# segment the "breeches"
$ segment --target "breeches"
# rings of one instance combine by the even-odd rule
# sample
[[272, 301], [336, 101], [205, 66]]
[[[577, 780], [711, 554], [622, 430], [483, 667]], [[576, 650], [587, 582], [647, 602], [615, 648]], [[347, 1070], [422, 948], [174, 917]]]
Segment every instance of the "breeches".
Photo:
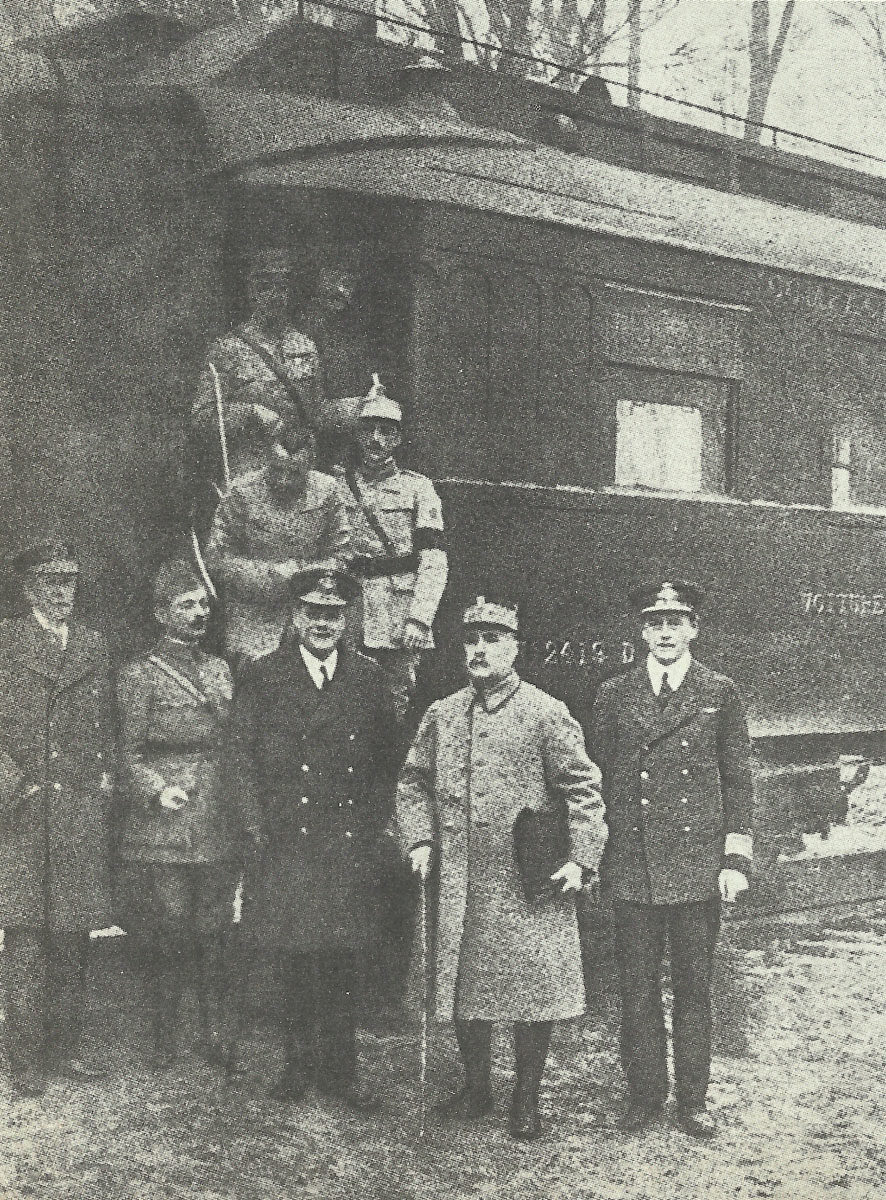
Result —
[[666, 1039], [661, 990], [661, 972], [665, 938], [669, 939], [672, 983], [674, 996], [673, 1029], [675, 1084], [678, 1104], [689, 1109], [704, 1103], [710, 1072], [711, 1040], [711, 971], [720, 918], [720, 899], [715, 897], [703, 902], [667, 905], [648, 905], [614, 900], [615, 949], [618, 966], [622, 1014], [621, 1056], [631, 1095], [638, 1103], [652, 1107], [665, 1101], [668, 1091]]
[[85, 996], [86, 969], [89, 940], [87, 932], [60, 933], [28, 928], [10, 928], [5, 931], [3, 964], [6, 986], [6, 1006], [7, 1044], [11, 1070], [18, 1072], [37, 1065], [40, 1055], [63, 1057], [75, 1054], [80, 1037]]

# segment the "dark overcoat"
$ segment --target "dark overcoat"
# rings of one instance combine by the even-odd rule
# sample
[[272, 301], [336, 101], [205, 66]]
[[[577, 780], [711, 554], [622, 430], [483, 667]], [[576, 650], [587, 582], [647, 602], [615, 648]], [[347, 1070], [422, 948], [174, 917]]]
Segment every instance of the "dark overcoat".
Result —
[[514, 853], [514, 822], [522, 809], [561, 816], [569, 835], [571, 858], [584, 867], [597, 869], [604, 839], [599, 769], [587, 758], [582, 730], [563, 703], [515, 676], [512, 684], [486, 702], [469, 686], [433, 704], [425, 715], [400, 775], [397, 797], [398, 822], [404, 851], [426, 841], [433, 844], [438, 867], [430, 886], [437, 910], [433, 944], [434, 1010], [439, 1020], [466, 1019], [548, 1021], [578, 1016], [586, 1007], [574, 895], [531, 906], [524, 896]]
[[244, 936], [262, 946], [299, 952], [363, 948], [374, 934], [377, 874], [387, 825], [392, 814], [397, 727], [392, 701], [377, 664], [342, 646], [335, 674], [323, 692], [318, 690], [305, 667], [296, 638], [287, 638], [276, 652], [247, 666], [237, 682], [231, 733], [231, 786], [241, 789], [245, 803], [259, 810], [266, 848], [244, 904]]
[[744, 710], [733, 681], [693, 660], [682, 684], [663, 711], [652, 689], [645, 663], [602, 685], [596, 698], [591, 725], [591, 753], [603, 771], [603, 791], [608, 832], [601, 873], [614, 898], [642, 903], [665, 904], [704, 901], [716, 895], [718, 874], [726, 860], [727, 838], [749, 849], [753, 810], [753, 794], [748, 733]]
[[[216, 656], [163, 639], [152, 650], [129, 663], [120, 672], [117, 689], [121, 730], [120, 749], [121, 784], [126, 804], [118, 854], [124, 861], [177, 864], [204, 864], [237, 859], [242, 824], [235, 795], [222, 785], [221, 758], [227, 733], [233, 688], [229, 665]], [[166, 786], [178, 786], [188, 793], [189, 800], [177, 810], [161, 807], [158, 797]]]
[[110, 826], [113, 762], [113, 714], [109, 656], [103, 637], [71, 621], [66, 650], [30, 616], [0, 622], [0, 927], [48, 927], [57, 931], [83, 931], [108, 925], [111, 918], [110, 875]]

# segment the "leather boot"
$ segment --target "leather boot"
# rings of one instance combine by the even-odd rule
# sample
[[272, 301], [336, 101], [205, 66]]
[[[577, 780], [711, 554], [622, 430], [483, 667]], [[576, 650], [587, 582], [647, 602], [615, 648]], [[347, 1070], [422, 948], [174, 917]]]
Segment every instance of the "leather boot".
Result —
[[518, 1140], [531, 1141], [541, 1136], [542, 1128], [538, 1106], [540, 1086], [548, 1051], [552, 1027], [552, 1022], [515, 1022], [514, 1027], [514, 1038], [516, 1069], [516, 1082], [512, 1097], [509, 1124], [510, 1135]]
[[459, 1091], [439, 1104], [436, 1110], [441, 1117], [448, 1119], [478, 1120], [493, 1110], [493, 1100], [491, 1088], [491, 1045], [492, 1023], [487, 1021], [469, 1021], [455, 1020], [456, 1035], [465, 1071], [465, 1084]]
[[226, 1035], [222, 996], [223, 992], [224, 965], [222, 940], [220, 936], [209, 936], [202, 940], [197, 979], [197, 993], [200, 1031], [194, 1050], [196, 1054], [212, 1065], [230, 1069], [231, 1051], [229, 1040]]

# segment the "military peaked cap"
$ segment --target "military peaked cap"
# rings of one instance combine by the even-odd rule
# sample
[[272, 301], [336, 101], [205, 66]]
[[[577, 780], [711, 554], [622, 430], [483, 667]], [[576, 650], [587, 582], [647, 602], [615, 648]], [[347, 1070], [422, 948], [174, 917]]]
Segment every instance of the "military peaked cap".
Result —
[[466, 608], [463, 615], [463, 626], [487, 625], [500, 628], [517, 634], [519, 628], [518, 606], [500, 598], [491, 597], [479, 594]]
[[635, 588], [629, 594], [632, 607], [643, 616], [657, 613], [677, 613], [696, 614], [700, 609], [704, 600], [703, 590], [696, 584], [682, 579], [673, 579], [646, 583]]
[[64, 574], [77, 575], [79, 568], [76, 555], [70, 545], [58, 539], [50, 538], [25, 548], [13, 558], [12, 564], [20, 573], [55, 574]]
[[349, 573], [342, 572], [319, 571], [298, 577], [295, 594], [297, 599], [304, 604], [328, 607], [343, 607], [356, 597], [360, 589], [360, 582]]

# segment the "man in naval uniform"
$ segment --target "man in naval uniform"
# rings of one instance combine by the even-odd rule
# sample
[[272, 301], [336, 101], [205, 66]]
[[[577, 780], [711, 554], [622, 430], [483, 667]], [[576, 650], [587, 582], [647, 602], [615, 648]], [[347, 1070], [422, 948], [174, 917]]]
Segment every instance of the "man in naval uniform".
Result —
[[350, 569], [362, 579], [362, 648], [382, 666], [394, 696], [400, 721], [404, 720], [414, 691], [416, 670], [424, 652], [433, 647], [432, 625], [447, 581], [447, 557], [444, 544], [442, 509], [438, 494], [427, 476], [398, 467], [394, 456], [401, 440], [402, 411], [377, 382], [359, 409], [356, 434], [360, 463], [356, 469], [337, 469], [337, 479], [352, 531], [353, 556]]
[[346, 509], [335, 479], [314, 469], [315, 443], [312, 432], [296, 421], [284, 423], [269, 439], [263, 468], [237, 480], [216, 510], [204, 557], [223, 595], [225, 647], [233, 662], [255, 659], [276, 650], [290, 615], [292, 587], [301, 578], [319, 569], [334, 570], [346, 563], [350, 555], [350, 534]]
[[79, 565], [69, 546], [49, 540], [25, 551], [16, 560], [28, 609], [25, 616], [0, 623], [0, 925], [5, 931], [3, 964], [6, 986], [6, 1039], [14, 1087], [20, 1094], [37, 1095], [45, 1091], [47, 1071], [59, 1070], [77, 1078], [94, 1078], [104, 1073], [81, 1039], [89, 931], [107, 926], [111, 921], [110, 846], [114, 724], [108, 648], [102, 636], [82, 626], [74, 614]]
[[[469, 686], [433, 704], [425, 715], [400, 776], [396, 803], [401, 839], [414, 871], [425, 880], [435, 870], [436, 920], [432, 1006], [439, 1020], [453, 1021], [465, 1071], [465, 1087], [439, 1107], [442, 1115], [463, 1120], [479, 1119], [493, 1109], [490, 1075], [492, 1022], [513, 1023], [516, 1071], [509, 1126], [513, 1138], [530, 1141], [540, 1136], [539, 1091], [554, 1021], [577, 1017], [586, 1010], [575, 896], [597, 868], [604, 840], [600, 774], [586, 754], [582, 731], [563, 703], [520, 679], [514, 668], [518, 647], [518, 617], [515, 607], [480, 596], [464, 612], [464, 648]], [[515, 823], [527, 807], [537, 818], [559, 818], [569, 858], [549, 876], [556, 889], [548, 900], [534, 905], [526, 896], [515, 859]]]
[[121, 729], [121, 773], [127, 799], [118, 853], [133, 878], [144, 882], [132, 931], [142, 944], [151, 975], [155, 1066], [167, 1066], [176, 1055], [176, 1028], [181, 996], [192, 963], [195, 967], [200, 1026], [197, 1051], [210, 1062], [225, 1063], [223, 1008], [223, 935], [231, 927], [242, 836], [258, 839], [258, 820], [243, 809], [244, 796], [226, 787], [221, 774], [221, 755], [227, 734], [233, 685], [230, 668], [223, 660], [200, 649], [209, 616], [208, 593], [190, 563], [173, 559], [160, 566], [153, 589], [154, 615], [163, 632], [156, 645], [122, 669], [117, 686]]
[[203, 465], [200, 475], [221, 487], [225, 486], [221, 448], [223, 426], [231, 483], [263, 465], [266, 440], [285, 419], [314, 424], [318, 415], [318, 354], [314, 341], [291, 325], [287, 313], [291, 272], [289, 253], [282, 248], [266, 247], [254, 250], [248, 265], [247, 282], [248, 319], [212, 344], [207, 354], [192, 407], [192, 427], [198, 455]]
[[378, 666], [351, 648], [344, 639], [346, 604], [357, 594], [357, 583], [346, 576], [321, 572], [297, 588], [290, 624], [278, 650], [243, 669], [235, 699], [231, 753], [232, 785], [262, 813], [266, 850], [243, 911], [243, 934], [248, 947], [271, 955], [282, 967], [286, 1065], [273, 1095], [283, 1102], [301, 1102], [314, 1076], [318, 1089], [365, 1113], [377, 1109], [380, 1101], [359, 1070], [356, 1042], [356, 1002], [359, 958], [375, 937], [375, 885], [378, 859], [393, 807], [395, 722], [391, 700]]
[[635, 590], [631, 599], [642, 620], [642, 636], [650, 651], [643, 664], [601, 685], [592, 716], [591, 751], [602, 770], [608, 837], [601, 869], [602, 882], [612, 896], [622, 1012], [621, 1055], [630, 1097], [621, 1125], [627, 1132], [643, 1128], [660, 1110], [668, 1094], [667, 1054], [660, 977], [665, 937], [669, 940], [674, 1003], [673, 1030], [676, 1096], [680, 1123], [692, 1136], [711, 1137], [716, 1124], [706, 1105], [711, 1049], [711, 972], [722, 902], [731, 902], [749, 885], [753, 796], [746, 716], [733, 681], [694, 660], [689, 650], [699, 628], [700, 588], [682, 580], [658, 582]]

